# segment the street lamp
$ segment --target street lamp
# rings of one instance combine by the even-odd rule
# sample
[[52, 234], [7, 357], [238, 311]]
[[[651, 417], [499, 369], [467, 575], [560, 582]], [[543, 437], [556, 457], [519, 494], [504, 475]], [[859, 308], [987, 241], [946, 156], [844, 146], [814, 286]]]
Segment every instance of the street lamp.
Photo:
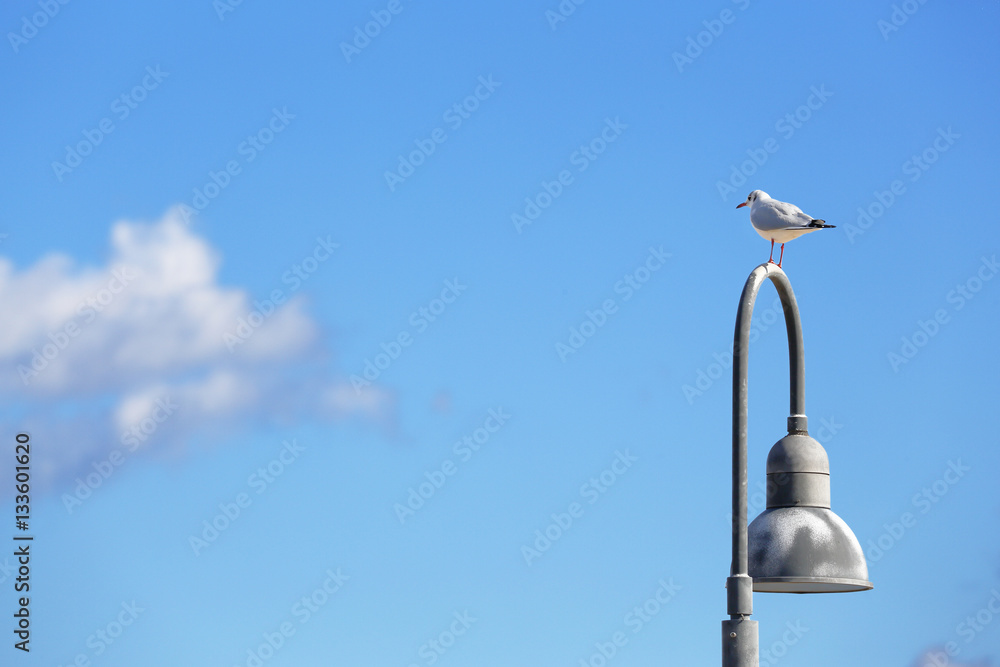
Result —
[[[758, 622], [750, 620], [753, 591], [796, 593], [850, 592], [871, 589], [865, 558], [857, 539], [846, 523], [830, 510], [829, 458], [820, 443], [808, 435], [804, 403], [804, 354], [800, 316], [792, 288], [785, 273], [771, 262], [754, 268], [744, 286], [736, 319], [733, 356], [733, 468], [732, 557], [731, 572], [726, 584], [729, 619], [722, 622], [723, 667], [758, 667]], [[766, 277], [774, 283], [783, 307], [789, 346], [790, 394], [790, 415], [787, 421], [788, 434], [772, 447], [767, 460], [766, 509], [747, 528], [747, 368], [751, 316], [758, 290]]]

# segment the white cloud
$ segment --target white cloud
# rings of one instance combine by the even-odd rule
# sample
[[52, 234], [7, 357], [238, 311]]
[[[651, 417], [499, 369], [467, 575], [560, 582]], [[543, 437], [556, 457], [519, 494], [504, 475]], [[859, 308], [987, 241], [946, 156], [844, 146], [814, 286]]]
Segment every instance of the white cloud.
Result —
[[226, 335], [234, 336], [239, 318], [246, 318], [253, 308], [253, 297], [244, 290], [217, 284], [220, 256], [171, 212], [154, 224], [121, 221], [112, 226], [110, 259], [104, 267], [79, 267], [66, 255], [53, 254], [20, 271], [0, 256], [0, 312], [17, 314], [0, 327], [0, 395], [23, 406], [21, 424], [31, 424], [49, 437], [51, 457], [37, 463], [48, 478], [72, 478], [81, 467], [121, 445], [125, 433], [149, 419], [158, 401], [167, 399], [179, 406], [143, 443], [153, 449], [175, 450], [194, 438], [219, 436], [258, 424], [316, 418], [343, 419], [355, 416], [392, 426], [394, 398], [378, 388], [358, 393], [321, 361], [330, 356], [301, 295], [291, 295], [242, 344], [227, 346]]
[[990, 667], [991, 663], [985, 660], [975, 662], [957, 661], [949, 656], [944, 646], [925, 651], [913, 664], [913, 667]]

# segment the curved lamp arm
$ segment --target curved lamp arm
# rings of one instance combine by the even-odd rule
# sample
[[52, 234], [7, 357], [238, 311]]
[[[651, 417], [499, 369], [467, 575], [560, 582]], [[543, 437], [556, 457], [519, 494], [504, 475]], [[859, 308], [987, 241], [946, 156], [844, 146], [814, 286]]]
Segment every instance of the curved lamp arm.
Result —
[[729, 613], [733, 619], [750, 615], [752, 611], [752, 582], [748, 575], [747, 513], [748, 509], [747, 454], [747, 424], [748, 402], [747, 373], [751, 317], [758, 290], [767, 277], [774, 283], [783, 307], [789, 347], [790, 401], [789, 432], [806, 432], [807, 424], [804, 409], [804, 351], [800, 317], [794, 294], [786, 274], [774, 264], [767, 263], [756, 267], [747, 279], [741, 297], [736, 320], [733, 353], [733, 370], [732, 439], [733, 443], [732, 530], [732, 560], [729, 587]]

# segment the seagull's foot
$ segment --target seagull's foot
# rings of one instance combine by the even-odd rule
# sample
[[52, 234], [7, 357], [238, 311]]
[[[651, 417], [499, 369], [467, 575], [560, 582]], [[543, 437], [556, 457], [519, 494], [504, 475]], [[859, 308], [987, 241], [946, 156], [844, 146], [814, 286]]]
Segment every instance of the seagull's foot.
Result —
[[[775, 264], [775, 262], [771, 259], [769, 258], [768, 264]], [[780, 268], [780, 264], [778, 264], [779, 269]]]

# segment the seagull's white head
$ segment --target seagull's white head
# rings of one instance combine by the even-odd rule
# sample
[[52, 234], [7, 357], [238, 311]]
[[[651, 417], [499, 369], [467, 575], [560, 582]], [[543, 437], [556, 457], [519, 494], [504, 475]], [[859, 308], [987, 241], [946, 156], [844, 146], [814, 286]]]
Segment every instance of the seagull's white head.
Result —
[[752, 207], [753, 203], [760, 199], [765, 199], [769, 198], [769, 195], [761, 190], [755, 190], [750, 193], [745, 201], [739, 204], [736, 208], [750, 205]]

